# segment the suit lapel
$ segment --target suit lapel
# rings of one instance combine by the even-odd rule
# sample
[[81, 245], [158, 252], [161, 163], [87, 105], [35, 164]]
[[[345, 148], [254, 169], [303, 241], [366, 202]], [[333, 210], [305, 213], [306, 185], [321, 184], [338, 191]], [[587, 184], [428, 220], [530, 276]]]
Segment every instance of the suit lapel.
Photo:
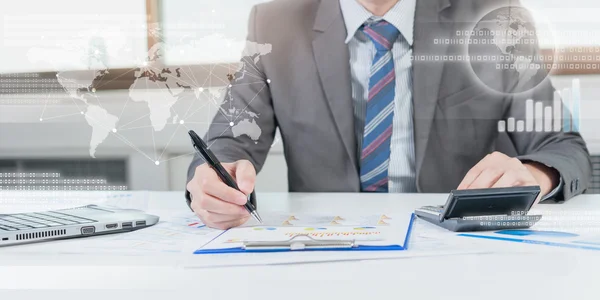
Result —
[[443, 11], [450, 6], [449, 0], [418, 0], [416, 9], [413, 54], [416, 59], [413, 62], [413, 92], [414, 114], [414, 131], [417, 179], [417, 186], [420, 191], [418, 178], [419, 178], [431, 130], [444, 69], [444, 61], [428, 61], [419, 60], [419, 56], [428, 55], [444, 55], [447, 51], [447, 45], [443, 43], [434, 44], [435, 39], [449, 38], [452, 30], [451, 22], [446, 22], [442, 15]]
[[[315, 35], [312, 45], [315, 59], [322, 86], [327, 99], [327, 103], [350, 160], [358, 171], [358, 165], [356, 155], [356, 139], [354, 129], [354, 111], [352, 97], [349, 52], [344, 40], [347, 33], [338, 0], [321, 0], [313, 28]], [[440, 61], [431, 62], [415, 60], [413, 64], [413, 92], [415, 132], [414, 131], [417, 179], [419, 178], [432, 126], [444, 69], [444, 63]], [[443, 43], [433, 44], [434, 39], [450, 38], [453, 30], [451, 23], [443, 17], [443, 12], [451, 6], [450, 0], [417, 0], [415, 18], [413, 56], [417, 57], [423, 55], [443, 55], [447, 53], [447, 45]]]
[[354, 129], [354, 111], [352, 99], [349, 51], [345, 43], [346, 29], [338, 0], [322, 0], [319, 7], [314, 25], [315, 37], [312, 44], [315, 59], [322, 86], [327, 99], [327, 103], [351, 162], [358, 171], [356, 153], [356, 139]]

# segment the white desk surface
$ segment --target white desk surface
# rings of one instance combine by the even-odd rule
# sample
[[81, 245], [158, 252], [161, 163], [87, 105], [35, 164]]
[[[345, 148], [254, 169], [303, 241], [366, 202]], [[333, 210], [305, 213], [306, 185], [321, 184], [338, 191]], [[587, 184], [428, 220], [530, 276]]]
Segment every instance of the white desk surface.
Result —
[[[550, 250], [543, 246], [515, 244], [515, 250], [489, 254], [410, 258], [374, 261], [363, 261], [267, 266], [212, 268], [186, 268], [177, 261], [132, 257], [101, 257], [87, 258], [64, 254], [58, 255], [31, 254], [21, 250], [23, 246], [0, 249], [0, 296], [64, 296], [76, 298], [84, 296], [88, 299], [127, 298], [139, 299], [143, 297], [157, 299], [185, 296], [200, 299], [361, 299], [371, 298], [402, 299], [552, 299], [600, 299], [600, 253], [593, 251], [558, 249]], [[445, 203], [446, 195], [418, 194], [377, 195], [351, 194], [258, 194], [259, 211], [319, 212], [336, 214], [351, 213], [408, 213], [423, 205]], [[157, 214], [187, 209], [181, 192], [153, 192], [149, 194], [148, 211]], [[584, 195], [563, 204], [540, 204], [538, 210], [555, 212], [560, 211], [577, 212], [600, 211], [600, 196]], [[45, 243], [27, 246], [43, 251]]]

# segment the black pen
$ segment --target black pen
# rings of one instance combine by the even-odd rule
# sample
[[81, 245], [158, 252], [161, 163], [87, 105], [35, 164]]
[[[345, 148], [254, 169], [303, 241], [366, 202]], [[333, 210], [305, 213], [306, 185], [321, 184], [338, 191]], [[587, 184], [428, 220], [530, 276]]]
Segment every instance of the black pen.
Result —
[[[220, 162], [202, 139], [192, 130], [187, 133], [190, 135], [194, 149], [197, 151], [204, 160], [217, 174], [222, 181], [229, 186], [241, 192], [234, 179], [230, 175], [223, 167]], [[259, 215], [254, 206], [251, 202], [251, 195], [252, 194], [248, 195], [246, 204], [244, 206], [249, 213], [258, 221], [262, 224], [262, 221]]]

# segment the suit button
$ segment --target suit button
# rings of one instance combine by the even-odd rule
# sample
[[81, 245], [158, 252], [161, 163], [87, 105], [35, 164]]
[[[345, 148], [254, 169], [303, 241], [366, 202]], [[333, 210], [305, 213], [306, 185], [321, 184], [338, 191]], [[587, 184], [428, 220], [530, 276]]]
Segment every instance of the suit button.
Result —
[[570, 187], [570, 192], [573, 193], [575, 192], [575, 188], [576, 182], [574, 181], [572, 181]]
[[576, 191], [579, 191], [579, 179], [576, 179], [575, 182], [575, 187]]

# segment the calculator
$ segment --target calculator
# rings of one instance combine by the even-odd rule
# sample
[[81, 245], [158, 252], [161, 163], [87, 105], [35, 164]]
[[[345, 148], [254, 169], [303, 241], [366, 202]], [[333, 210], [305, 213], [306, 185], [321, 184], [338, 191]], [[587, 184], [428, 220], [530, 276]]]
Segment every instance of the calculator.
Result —
[[521, 187], [463, 190], [452, 190], [445, 205], [435, 206], [424, 206], [415, 210], [415, 214], [421, 219], [455, 232], [484, 231], [511, 229], [522, 229], [529, 228], [539, 221], [542, 217], [541, 215], [530, 215], [529, 211], [535, 202], [541, 191], [539, 186]]

